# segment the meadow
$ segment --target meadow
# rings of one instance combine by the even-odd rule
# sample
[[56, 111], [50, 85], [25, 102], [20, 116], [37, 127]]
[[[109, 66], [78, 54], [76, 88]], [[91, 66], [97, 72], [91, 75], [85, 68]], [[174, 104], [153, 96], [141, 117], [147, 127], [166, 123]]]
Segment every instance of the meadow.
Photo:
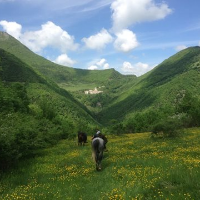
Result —
[[91, 137], [88, 138], [88, 143], [84, 146], [77, 146], [77, 140], [62, 140], [56, 146], [42, 150], [33, 158], [30, 158], [20, 162], [16, 168], [12, 169], [5, 173], [1, 174], [0, 191], [0, 196], [2, 200], [14, 200], [18, 199], [31, 200], [49, 199], [72, 200], [137, 200], [147, 199], [148, 200], [155, 199], [176, 200], [199, 199], [200, 195], [200, 128], [185, 129], [178, 137], [169, 138], [157, 137], [152, 137], [151, 133], [142, 133], [119, 135], [108, 135], [109, 141], [107, 145], [108, 151], [104, 153], [104, 158], [102, 162], [102, 171], [98, 172], [95, 169], [95, 165], [91, 157], [91, 148], [90, 143]]

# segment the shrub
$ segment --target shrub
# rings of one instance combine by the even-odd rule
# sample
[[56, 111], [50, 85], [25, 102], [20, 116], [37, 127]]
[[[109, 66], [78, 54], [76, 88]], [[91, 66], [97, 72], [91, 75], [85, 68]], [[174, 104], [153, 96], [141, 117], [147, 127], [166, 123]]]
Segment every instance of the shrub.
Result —
[[163, 136], [168, 137], [172, 137], [177, 136], [180, 132], [181, 127], [182, 129], [182, 123], [180, 119], [173, 118], [169, 118], [167, 119], [162, 121], [154, 125], [152, 129], [152, 133], [157, 135], [162, 132]]
[[64, 132], [64, 128], [59, 124], [55, 124], [51, 121], [45, 118], [39, 119], [26, 113], [14, 112], [16, 113], [9, 113], [5, 112], [0, 114], [0, 168], [6, 168], [10, 166], [21, 158], [33, 155], [35, 151], [41, 148], [56, 144], [62, 137]]
[[179, 113], [183, 113], [187, 115], [187, 122], [188, 126], [192, 127], [195, 126], [200, 126], [200, 100], [189, 92], [187, 91], [186, 91], [184, 96], [181, 100], [179, 104], [177, 106], [177, 112]]
[[22, 157], [30, 154], [33, 150], [37, 148], [37, 146], [35, 142], [37, 141], [37, 128], [36, 130], [37, 125], [35, 119], [31, 117], [26, 114], [20, 113], [16, 112], [18, 113], [0, 113], [0, 125], [1, 123], [0, 130], [0, 167], [3, 168], [6, 166], [10, 165], [18, 160]]

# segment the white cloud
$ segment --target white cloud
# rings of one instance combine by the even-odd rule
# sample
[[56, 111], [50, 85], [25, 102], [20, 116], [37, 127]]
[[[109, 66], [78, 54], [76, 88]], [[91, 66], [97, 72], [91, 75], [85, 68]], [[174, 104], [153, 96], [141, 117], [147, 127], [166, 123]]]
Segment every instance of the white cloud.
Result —
[[106, 60], [107, 59], [103, 58], [99, 60], [94, 60], [91, 62], [89, 64], [90, 67], [87, 68], [91, 70], [104, 69], [109, 69], [109, 65]]
[[112, 42], [113, 38], [112, 37], [108, 32], [107, 30], [103, 29], [102, 28], [101, 32], [100, 32], [95, 35], [93, 35], [88, 38], [83, 38], [82, 40], [85, 44], [87, 48], [92, 49], [100, 50], [101, 49], [105, 47], [108, 43]]
[[105, 64], [106, 60], [107, 59], [102, 58], [104, 59], [102, 59], [96, 63], [97, 65], [101, 67], [101, 66]]
[[198, 45], [199, 47], [200, 45], [200, 40]]
[[19, 24], [15, 22], [8, 22], [4, 20], [2, 20], [1, 22], [0, 20], [0, 24], [6, 32], [14, 37], [19, 40], [19, 39], [21, 35], [22, 26]]
[[137, 40], [136, 35], [131, 31], [127, 29], [124, 29], [120, 32], [116, 33], [116, 37], [117, 37], [114, 43], [114, 47], [118, 50], [120, 51], [127, 52], [137, 47], [139, 44]]
[[22, 26], [19, 24], [15, 22], [0, 21], [0, 25], [2, 26], [5, 31], [14, 37], [19, 40], [25, 45], [33, 51], [38, 53], [41, 52], [44, 48], [49, 47], [56, 48], [63, 53], [64, 53], [69, 50], [75, 50], [78, 48], [78, 44], [74, 43], [74, 37], [70, 35], [60, 27], [49, 21], [41, 26], [41, 29], [37, 31], [33, 31], [22, 33]]
[[178, 45], [180, 46], [176, 46], [175, 50], [178, 51], [179, 51], [183, 50], [187, 48], [187, 46], [183, 45]]
[[78, 44], [74, 43], [74, 37], [70, 35], [60, 27], [49, 21], [45, 24], [42, 25], [41, 30], [29, 32], [25, 32], [21, 38], [21, 41], [31, 49], [36, 52], [40, 52], [42, 50], [47, 47], [53, 47], [58, 49], [62, 52], [64, 53], [69, 50], [75, 50], [78, 48]]
[[109, 65], [110, 64], [106, 63], [103, 65], [103, 69], [109, 69]]
[[93, 65], [87, 68], [90, 70], [97, 70], [99, 68], [95, 65]]
[[152, 21], [162, 19], [172, 12], [172, 11], [168, 6], [167, 4], [163, 2], [159, 4], [157, 4], [152, 0], [116, 0], [112, 3], [111, 8], [113, 12], [112, 16], [113, 24], [113, 30], [116, 31], [126, 28], [136, 23], [138, 23], [148, 21]]
[[122, 70], [123, 73], [128, 74], [133, 74], [137, 76], [140, 76], [144, 74], [154, 68], [156, 66], [152, 67], [147, 64], [139, 62], [134, 65], [133, 65], [129, 62], [124, 62], [121, 70]]
[[69, 66], [71, 67], [77, 62], [75, 61], [70, 58], [69, 58], [67, 54], [60, 54], [62, 55], [58, 56], [54, 62], [61, 65], [65, 66]]

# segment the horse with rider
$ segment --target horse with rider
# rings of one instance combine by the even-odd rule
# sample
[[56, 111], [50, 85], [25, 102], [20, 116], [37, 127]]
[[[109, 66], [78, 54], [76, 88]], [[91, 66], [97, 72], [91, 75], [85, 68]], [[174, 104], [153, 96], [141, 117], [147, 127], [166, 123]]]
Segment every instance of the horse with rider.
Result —
[[107, 139], [98, 129], [97, 132], [93, 135], [92, 140], [92, 156], [94, 160], [96, 163], [96, 169], [97, 171], [101, 170], [101, 162], [103, 158], [103, 152], [108, 150], [106, 148], [106, 144], [108, 141]]

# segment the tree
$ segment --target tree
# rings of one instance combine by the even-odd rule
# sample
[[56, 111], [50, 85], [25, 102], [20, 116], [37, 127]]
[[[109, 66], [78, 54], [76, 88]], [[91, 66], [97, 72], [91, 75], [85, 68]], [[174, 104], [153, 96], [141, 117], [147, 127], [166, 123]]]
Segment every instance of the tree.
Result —
[[179, 113], [183, 113], [187, 114], [188, 118], [188, 125], [191, 126], [199, 126], [200, 124], [200, 100], [189, 92], [187, 91], [184, 96], [180, 102], [177, 107], [177, 112]]

